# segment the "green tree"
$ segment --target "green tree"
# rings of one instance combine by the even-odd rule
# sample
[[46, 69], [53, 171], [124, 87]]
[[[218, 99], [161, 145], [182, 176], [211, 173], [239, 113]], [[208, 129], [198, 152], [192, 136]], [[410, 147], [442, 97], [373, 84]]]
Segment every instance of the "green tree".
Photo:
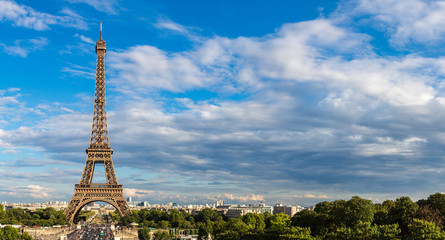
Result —
[[341, 227], [336, 230], [337, 231], [332, 232], [327, 235], [327, 239], [334, 240], [334, 239], [343, 240], [365, 240], [370, 239], [375, 240], [379, 239], [380, 232], [378, 231], [378, 227], [375, 225], [371, 225], [371, 223], [369, 222], [359, 222], [353, 227], [355, 228], [345, 227]]
[[10, 226], [3, 227], [5, 228], [0, 229], [0, 238], [3, 240], [15, 240], [19, 239], [20, 235], [19, 236], [18, 230]]
[[33, 240], [33, 237], [26, 232], [22, 232], [24, 233], [20, 236], [20, 239], [25, 240]]
[[112, 220], [113, 221], [122, 222], [119, 214], [116, 210], [115, 212], [110, 212], [109, 214]]
[[154, 232], [153, 236], [153, 240], [170, 240], [171, 237], [174, 237], [166, 231], [157, 231], [155, 232]]
[[182, 225], [185, 220], [186, 222], [184, 215], [180, 213], [177, 209], [172, 209], [170, 212], [169, 217], [169, 221], [171, 226], [175, 228], [180, 227], [180, 225]]
[[4, 206], [0, 204], [0, 224], [4, 224], [7, 223], [8, 216], [5, 210], [4, 211]]
[[265, 224], [264, 215], [260, 214], [250, 213], [248, 213], [242, 217], [243, 222], [246, 224], [247, 231], [256, 232], [261, 232], [265, 229], [266, 225]]
[[[221, 220], [223, 221], [220, 221], [212, 222], [212, 232], [214, 236], [218, 235], [218, 236], [222, 235], [227, 231], [228, 227], [228, 222]], [[201, 224], [203, 223], [198, 223]], [[203, 234], [205, 234], [204, 232]]]
[[138, 236], [139, 240], [150, 240], [151, 236], [150, 233], [150, 229], [148, 227], [144, 227], [139, 229], [138, 230]]
[[440, 227], [436, 226], [436, 224], [422, 220], [418, 219], [413, 219], [412, 223], [409, 224], [410, 235], [409, 235], [407, 239], [412, 240], [430, 240], [441, 239], [441, 240], [445, 239], [445, 233], [441, 231]]
[[426, 201], [426, 204], [429, 205], [430, 209], [434, 210], [436, 209], [440, 212], [441, 216], [445, 216], [445, 194], [441, 193], [436, 193], [431, 195], [430, 195]]
[[[221, 224], [222, 221], [220, 221], [214, 222], [213, 227], [213, 233], [212, 235], [216, 238], [214, 239], [235, 240], [244, 239], [247, 232], [247, 224], [246, 224], [239, 218], [235, 218], [233, 219], [229, 219], [229, 221], [225, 224]], [[205, 234], [201, 234], [199, 235], [203, 237], [208, 236]]]
[[388, 213], [389, 214], [390, 209], [394, 207], [395, 205], [394, 201], [390, 200], [387, 200], [382, 203], [378, 203], [374, 205], [375, 212], [374, 215], [374, 223], [376, 223], [378, 225], [384, 225], [391, 224], [392, 222], [391, 218], [390, 220]]
[[390, 209], [389, 214], [391, 220], [395, 223], [395, 222], [402, 223], [406, 223], [412, 219], [414, 215], [418, 208], [418, 205], [411, 200], [410, 198], [405, 196], [406, 197], [401, 197], [396, 199], [394, 203], [394, 207]]
[[169, 221], [162, 220], [158, 222], [158, 228], [165, 229], [169, 227]]
[[282, 240], [309, 240], [316, 239], [311, 236], [311, 232], [309, 228], [291, 227], [286, 230], [283, 233], [279, 234], [279, 239]]
[[268, 219], [272, 214], [269, 212], [265, 212], [262, 214], [264, 219]]
[[354, 238], [353, 230], [350, 228], [345, 227], [341, 227], [336, 230], [337, 231], [329, 232], [324, 239], [329, 240], [353, 240]]
[[[331, 228], [335, 229], [334, 225], [336, 225], [334, 218], [335, 219], [340, 219], [343, 213], [342, 212], [342, 207], [341, 207], [345, 201], [341, 199], [341, 201], [328, 202], [328, 201], [321, 202], [316, 204], [314, 210], [317, 214], [317, 220], [319, 221], [319, 225], [315, 231], [317, 235], [324, 236]], [[301, 226], [304, 227], [306, 226]]]
[[207, 222], [203, 223], [204, 222], [199, 222], [198, 225], [198, 236], [201, 240], [202, 237], [208, 236], [208, 234], [213, 234], [213, 227], [214, 223], [212, 221], [208, 220]]
[[133, 222], [135, 222], [134, 215], [135, 214], [129, 214], [131, 215], [126, 215], [122, 217], [121, 216], [121, 221], [122, 225], [128, 226]]
[[12, 208], [7, 211], [7, 214], [10, 219], [10, 224], [18, 224], [19, 222], [19, 220], [24, 219], [25, 213], [25, 211], [23, 209], [19, 208]]
[[153, 228], [157, 227], [157, 224], [153, 221], [144, 220], [141, 225], [147, 227], [153, 227]]
[[395, 202], [394, 203], [394, 207], [392, 207], [389, 211], [388, 216], [392, 223], [397, 223], [400, 227], [402, 236], [405, 237], [409, 234], [408, 228], [408, 224], [412, 219], [418, 208], [418, 205], [414, 202], [408, 197], [404, 196], [404, 197], [397, 198]]
[[334, 228], [346, 226], [346, 218], [347, 220], [346, 211], [346, 201], [344, 200], [337, 200], [333, 202], [332, 203], [332, 208], [330, 213], [328, 213], [327, 220], [328, 225], [329, 223], [330, 228]]
[[330, 215], [334, 206], [334, 202], [324, 201], [323, 202], [317, 203], [315, 206], [314, 211], [320, 214], [323, 214]]
[[222, 220], [222, 216], [221, 216], [215, 211], [209, 208], [205, 208], [196, 215], [195, 218], [196, 222], [204, 222], [204, 223], [208, 221], [220, 221]]
[[246, 215], [242, 216], [242, 220], [246, 225], [246, 227], [248, 231], [253, 231], [251, 230], [255, 229], [256, 221], [255, 214], [253, 213], [247, 213]]
[[327, 215], [316, 213], [318, 212], [307, 209], [304, 209], [293, 216], [291, 220], [292, 222], [292, 226], [299, 227], [307, 228], [311, 229], [312, 235], [313, 236], [317, 236], [322, 237], [326, 235], [328, 231], [326, 220]]
[[378, 231], [379, 229], [380, 235], [379, 240], [393, 240], [400, 239], [400, 235], [401, 231], [398, 225], [399, 224], [391, 224], [389, 225], [382, 225], [378, 226]]
[[363, 222], [359, 221], [353, 228], [345, 227], [340, 227], [335, 231], [328, 233], [326, 239], [331, 240], [394, 240], [399, 239], [399, 235], [400, 231], [397, 226], [397, 224], [391, 225], [384, 225], [380, 226], [376, 225], [373, 225], [369, 222]]
[[269, 219], [271, 229], [279, 231], [284, 231], [285, 229], [290, 227], [290, 222], [291, 224], [290, 218], [289, 216], [283, 213], [273, 214]]
[[443, 218], [439, 210], [437, 209], [431, 209], [430, 205], [428, 204], [420, 206], [414, 215], [414, 219], [415, 218], [435, 223], [438, 227], [443, 228]]
[[192, 222], [185, 220], [183, 221], [182, 221], [178, 223], [178, 227], [184, 229], [188, 229], [195, 228], [195, 226]]
[[344, 210], [342, 215], [342, 219], [337, 219], [337, 221], [343, 221], [347, 227], [353, 227], [360, 222], [372, 222], [374, 217], [374, 205], [371, 200], [363, 199], [357, 196], [354, 196], [344, 204]]

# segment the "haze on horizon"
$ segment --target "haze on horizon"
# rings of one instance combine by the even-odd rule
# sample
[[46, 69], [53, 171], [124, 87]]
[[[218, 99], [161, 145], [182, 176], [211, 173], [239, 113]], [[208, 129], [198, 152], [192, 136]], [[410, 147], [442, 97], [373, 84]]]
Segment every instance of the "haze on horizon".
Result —
[[280, 203], [308, 206], [324, 200], [347, 199], [355, 195], [377, 202], [406, 195], [416, 200], [445, 189], [445, 54], [445, 1], [412, 0], [290, 1], [227, 1], [212, 3], [205, 1], [122, 1], [72, 0], [58, 1], [0, 0], [0, 99], [0, 201], [19, 202], [69, 201], [80, 178], [91, 133], [96, 58], [93, 46], [99, 37], [99, 21], [103, 21], [103, 37], [107, 44], [105, 67], [107, 83], [108, 128], [117, 178], [124, 186], [126, 196], [155, 203], [210, 203], [220, 198], [230, 203]]

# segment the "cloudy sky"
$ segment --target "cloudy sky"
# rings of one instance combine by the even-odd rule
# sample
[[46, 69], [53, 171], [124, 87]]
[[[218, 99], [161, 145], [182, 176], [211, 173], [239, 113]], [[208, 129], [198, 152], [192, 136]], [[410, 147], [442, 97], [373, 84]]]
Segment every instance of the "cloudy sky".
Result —
[[[94, 47], [99, 35], [99, 21], [103, 21], [103, 36], [107, 43], [106, 66], [109, 135], [117, 177], [124, 186], [126, 196], [155, 203], [212, 203], [219, 198], [231, 203], [281, 203], [308, 206], [323, 200], [345, 199], [358, 195], [377, 202], [406, 195], [416, 200], [445, 189], [445, 43], [445, 1], [408, 0], [304, 1], [283, 0], [271, 1], [227, 1], [45, 0], [0, 1], [0, 201], [19, 202], [38, 202], [70, 199], [82, 173], [91, 131], [96, 58]], [[94, 182], [105, 182], [103, 168], [96, 168]]]

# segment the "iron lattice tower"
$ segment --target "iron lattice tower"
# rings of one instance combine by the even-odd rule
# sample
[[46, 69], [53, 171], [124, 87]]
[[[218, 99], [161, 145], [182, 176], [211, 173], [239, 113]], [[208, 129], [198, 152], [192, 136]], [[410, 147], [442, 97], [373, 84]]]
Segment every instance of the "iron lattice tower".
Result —
[[[131, 213], [130, 209], [123, 195], [123, 189], [122, 185], [118, 183], [115, 173], [111, 155], [113, 151], [110, 147], [108, 139], [106, 105], [105, 76], [104, 59], [106, 51], [106, 44], [102, 37], [102, 21], [100, 27], [100, 37], [96, 44], [95, 50], [97, 55], [96, 78], [95, 89], [94, 110], [91, 137], [89, 146], [86, 150], [87, 156], [84, 169], [79, 184], [75, 184], [75, 192], [68, 206], [65, 210], [66, 219], [71, 223], [75, 223], [76, 216], [85, 205], [92, 202], [100, 201], [109, 203], [115, 207], [121, 216], [126, 215]], [[107, 183], [92, 183], [94, 171], [96, 164], [104, 164]]]

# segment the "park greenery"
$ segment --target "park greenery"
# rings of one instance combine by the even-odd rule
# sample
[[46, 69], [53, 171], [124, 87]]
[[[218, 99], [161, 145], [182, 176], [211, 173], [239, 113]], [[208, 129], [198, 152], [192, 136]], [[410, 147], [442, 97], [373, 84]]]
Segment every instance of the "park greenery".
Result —
[[25, 240], [31, 240], [33, 239], [32, 236], [27, 233], [28, 232], [19, 233], [19, 230], [13, 227], [9, 226], [5, 226], [5, 227], [0, 229], [0, 239], [5, 240], [18, 240], [16, 239]]
[[81, 210], [77, 216], [77, 220], [80, 221], [85, 221], [95, 215], [96, 214], [92, 211], [89, 211]]
[[3, 206], [4, 205], [0, 205], [0, 224], [20, 225], [25, 226], [43, 226], [64, 225], [68, 224], [68, 223], [62, 210], [57, 211], [53, 208], [39, 209], [32, 211], [26, 209], [18, 208], [13, 208], [5, 210]]
[[[206, 237], [209, 233], [214, 240], [279, 240], [301, 239], [316, 240], [320, 239], [333, 240], [388, 240], [403, 239], [410, 240], [433, 239], [445, 239], [444, 223], [445, 209], [445, 194], [437, 193], [431, 195], [427, 198], [414, 202], [408, 197], [403, 197], [374, 204], [371, 200], [365, 199], [355, 196], [348, 200], [325, 201], [316, 204], [313, 210], [306, 209], [291, 217], [282, 213], [272, 215], [268, 213], [261, 214], [249, 213], [238, 218], [228, 219], [222, 214], [210, 209], [205, 209], [194, 215], [174, 209], [169, 211], [143, 209], [138, 211], [133, 211], [131, 215], [120, 218], [118, 214], [112, 214], [112, 218], [127, 226], [134, 221], [140, 225], [139, 234], [140, 239], [149, 239], [150, 228], [166, 229], [175, 228], [192, 230], [196, 229], [200, 237]], [[165, 238], [154, 236], [155, 239], [169, 239], [173, 237], [165, 232]]]

